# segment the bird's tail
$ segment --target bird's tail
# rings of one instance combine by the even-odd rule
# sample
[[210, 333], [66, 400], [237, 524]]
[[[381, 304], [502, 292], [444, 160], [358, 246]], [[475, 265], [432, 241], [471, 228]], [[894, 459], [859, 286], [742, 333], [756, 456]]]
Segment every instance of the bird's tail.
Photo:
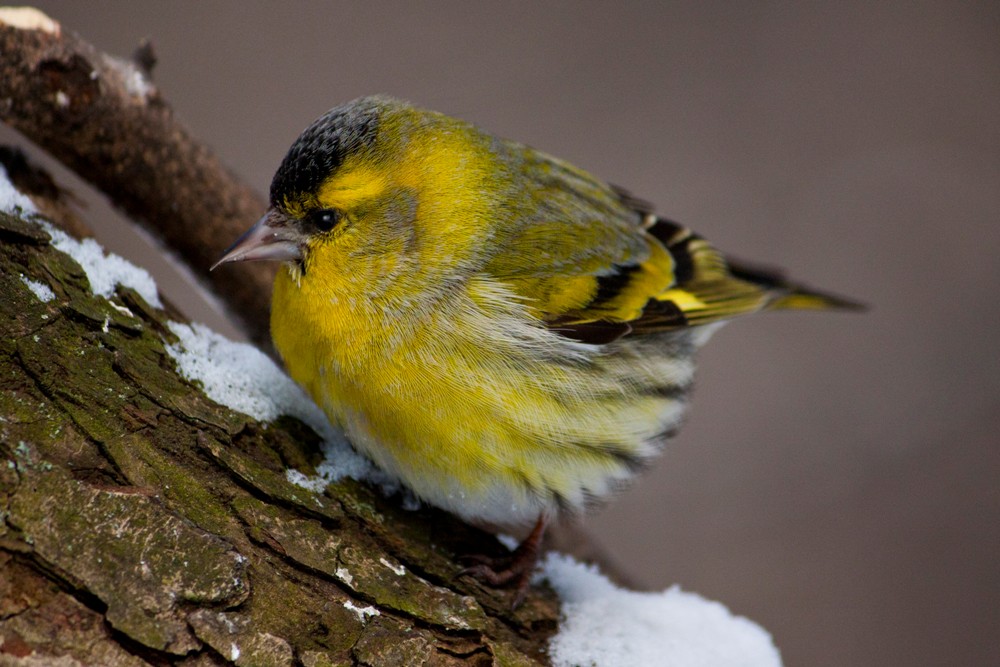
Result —
[[765, 308], [773, 310], [850, 310], [859, 311], [866, 310], [867, 306], [861, 302], [813, 289], [787, 281], [781, 272], [758, 267], [729, 259], [729, 269], [733, 276], [739, 279], [759, 285], [774, 295]]

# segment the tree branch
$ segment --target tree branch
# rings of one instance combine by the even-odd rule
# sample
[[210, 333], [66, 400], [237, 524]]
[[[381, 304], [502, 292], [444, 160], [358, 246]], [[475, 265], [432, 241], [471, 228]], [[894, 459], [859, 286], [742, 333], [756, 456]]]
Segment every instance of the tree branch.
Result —
[[24, 10], [0, 9], [0, 117], [105, 193], [132, 218], [142, 223], [179, 255], [226, 300], [258, 344], [269, 345], [267, 317], [273, 268], [257, 265], [243, 271], [209, 274], [207, 270], [224, 249], [264, 211], [267, 202], [226, 168], [175, 119], [171, 109], [138, 66], [100, 52], [84, 40], [37, 12], [34, 21], [26, 21]]

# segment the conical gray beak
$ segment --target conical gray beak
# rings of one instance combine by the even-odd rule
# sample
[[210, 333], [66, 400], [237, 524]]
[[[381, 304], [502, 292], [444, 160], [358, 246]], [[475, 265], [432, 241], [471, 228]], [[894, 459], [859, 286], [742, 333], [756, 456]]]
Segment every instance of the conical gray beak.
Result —
[[263, 217], [241, 236], [234, 243], [209, 270], [213, 270], [223, 263], [246, 261], [287, 261], [298, 260], [302, 258], [301, 246], [305, 238], [298, 229], [286, 216], [274, 209], [270, 209]]

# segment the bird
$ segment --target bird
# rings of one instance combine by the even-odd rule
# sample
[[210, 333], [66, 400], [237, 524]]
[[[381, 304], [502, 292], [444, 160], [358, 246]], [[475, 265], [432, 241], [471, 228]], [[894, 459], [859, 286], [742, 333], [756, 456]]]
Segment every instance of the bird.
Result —
[[556, 516], [578, 514], [610, 498], [650, 462], [679, 427], [690, 402], [697, 351], [720, 325], [739, 316], [770, 310], [858, 309], [856, 302], [789, 282], [782, 275], [730, 259], [691, 229], [656, 214], [649, 203], [562, 160], [518, 142], [501, 138], [464, 121], [379, 94], [336, 106], [309, 125], [291, 145], [271, 181], [268, 211], [211, 268], [230, 262], [281, 261], [274, 283], [270, 321], [272, 340], [288, 372], [365, 456], [427, 503], [478, 525], [533, 528], [506, 560], [477, 557], [461, 572], [515, 591], [515, 606], [524, 597], [546, 528]]

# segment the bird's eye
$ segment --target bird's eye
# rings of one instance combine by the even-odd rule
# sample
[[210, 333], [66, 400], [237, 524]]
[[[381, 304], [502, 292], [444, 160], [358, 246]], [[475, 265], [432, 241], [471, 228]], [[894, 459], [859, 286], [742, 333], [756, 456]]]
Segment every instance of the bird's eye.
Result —
[[331, 230], [341, 221], [341, 212], [335, 209], [321, 209], [313, 211], [309, 215], [309, 221], [319, 232], [326, 232]]

